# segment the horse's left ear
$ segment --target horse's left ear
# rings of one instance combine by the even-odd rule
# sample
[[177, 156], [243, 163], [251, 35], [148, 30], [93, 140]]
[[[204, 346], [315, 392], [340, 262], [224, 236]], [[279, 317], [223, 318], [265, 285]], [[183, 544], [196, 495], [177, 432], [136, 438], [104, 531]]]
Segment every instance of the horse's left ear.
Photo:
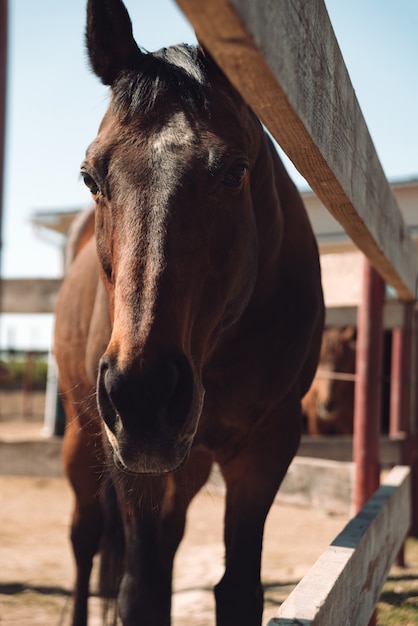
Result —
[[93, 70], [105, 85], [112, 85], [118, 75], [123, 70], [138, 67], [138, 62], [142, 55], [133, 37], [131, 20], [122, 0], [88, 0], [87, 9], [87, 19], [86, 40], [90, 63]]

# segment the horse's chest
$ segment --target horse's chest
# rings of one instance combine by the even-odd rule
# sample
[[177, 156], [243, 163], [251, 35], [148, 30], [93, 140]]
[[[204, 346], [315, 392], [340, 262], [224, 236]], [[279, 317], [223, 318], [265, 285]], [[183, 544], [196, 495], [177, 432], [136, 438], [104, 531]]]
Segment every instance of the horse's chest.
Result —
[[253, 399], [257, 396], [257, 389], [252, 386], [249, 381], [241, 383], [225, 373], [221, 378], [216, 380], [210, 379], [205, 381], [205, 396], [203, 409], [196, 437], [196, 443], [204, 445], [213, 450], [221, 447], [228, 446], [233, 442], [240, 440], [246, 436], [260, 416], [260, 411]]

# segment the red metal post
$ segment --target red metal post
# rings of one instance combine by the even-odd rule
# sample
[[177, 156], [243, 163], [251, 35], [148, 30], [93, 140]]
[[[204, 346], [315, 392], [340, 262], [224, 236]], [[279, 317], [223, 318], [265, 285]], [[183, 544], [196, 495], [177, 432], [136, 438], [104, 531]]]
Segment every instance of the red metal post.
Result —
[[408, 457], [409, 464], [411, 468], [412, 488], [412, 521], [410, 534], [418, 538], [418, 311], [415, 304], [413, 308], [411, 335], [412, 339], [411, 360], [411, 393], [410, 397], [411, 407], [410, 411], [409, 434]]
[[354, 423], [353, 458], [355, 465], [355, 475], [353, 501], [355, 512], [358, 512], [379, 486], [380, 463], [379, 450], [381, 411], [381, 384], [383, 333], [383, 314], [385, 282], [365, 258], [363, 268], [362, 302], [358, 310], [357, 333], [356, 380], [354, 407]]
[[[381, 410], [381, 381], [383, 342], [383, 312], [385, 288], [385, 282], [365, 258], [363, 264], [363, 275], [362, 302], [358, 310], [357, 333], [356, 368], [356, 380], [354, 404], [354, 421], [353, 458], [355, 465], [355, 472], [353, 501], [355, 512], [358, 512], [379, 486], [380, 478], [380, 457], [379, 453]], [[377, 613], [375, 612], [370, 619], [369, 626], [377, 626]]]
[[391, 382], [390, 401], [390, 415], [389, 434], [394, 437], [402, 433], [409, 434], [410, 430], [411, 381], [412, 328], [413, 310], [413, 303], [404, 303], [404, 323], [402, 328], [393, 329], [392, 334]]
[[[391, 374], [390, 393], [390, 411], [389, 434], [392, 438], [403, 434], [407, 436], [407, 444], [409, 444], [410, 426], [411, 390], [412, 340], [412, 323], [414, 311], [412, 303], [405, 303], [403, 306], [404, 318], [402, 327], [393, 329], [392, 336]], [[397, 565], [404, 566], [405, 562], [404, 546], [402, 546], [397, 559]], [[401, 462], [406, 464], [409, 462], [407, 449], [404, 449]]]

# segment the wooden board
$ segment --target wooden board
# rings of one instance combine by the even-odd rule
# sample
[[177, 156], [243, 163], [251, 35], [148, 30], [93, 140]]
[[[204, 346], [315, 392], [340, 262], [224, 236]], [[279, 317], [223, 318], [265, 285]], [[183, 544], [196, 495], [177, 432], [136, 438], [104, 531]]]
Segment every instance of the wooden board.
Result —
[[336, 538], [289, 596], [279, 609], [277, 617], [269, 621], [268, 626], [287, 626], [301, 624], [316, 626], [328, 626], [332, 624], [350, 624], [358, 626], [367, 626], [374, 609], [391, 566], [397, 555], [411, 523], [411, 495], [410, 470], [406, 467], [398, 466], [392, 470], [384, 482], [374, 495]]
[[[54, 313], [55, 301], [63, 279], [2, 279], [1, 284], [1, 313]], [[326, 325], [333, 326], [357, 325], [357, 306], [345, 306], [339, 307], [331, 306], [326, 309]], [[403, 303], [395, 300], [390, 300], [385, 303], [384, 316], [384, 329], [402, 328], [404, 320]]]
[[[335, 306], [331, 305], [326, 308], [326, 315], [325, 326], [345, 326], [349, 325], [356, 326], [358, 310], [357, 306]], [[405, 306], [409, 306], [402, 301], [388, 299], [384, 305], [383, 318], [383, 326], [385, 330], [391, 330], [397, 328], [403, 328], [405, 323]]]
[[[342, 462], [353, 462], [353, 437], [349, 435], [343, 436], [321, 436], [315, 437], [308, 435], [303, 435], [296, 456]], [[404, 433], [396, 436], [381, 435], [379, 443], [379, 454], [381, 466], [387, 468], [404, 462], [407, 443], [407, 437]]]
[[373, 265], [396, 290], [401, 298], [416, 299], [417, 254], [379, 161], [343, 60], [323, 1], [285, 0], [274, 2], [270, 0], [210, 0], [176, 0], [192, 24], [198, 37], [275, 138], [327, 208], [342, 225], [355, 244], [366, 254]]
[[1, 290], [1, 313], [50, 313], [54, 312], [55, 303], [59, 288], [62, 282], [62, 279], [3, 279], [0, 286]]

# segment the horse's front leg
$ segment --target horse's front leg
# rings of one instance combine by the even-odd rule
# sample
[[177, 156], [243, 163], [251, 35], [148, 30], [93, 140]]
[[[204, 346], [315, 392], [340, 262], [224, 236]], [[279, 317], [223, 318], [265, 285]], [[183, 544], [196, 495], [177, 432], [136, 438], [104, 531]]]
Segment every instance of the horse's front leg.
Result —
[[[164, 496], [164, 480], [151, 477], [145, 480], [132, 479], [136, 485], [126, 486], [116, 485], [118, 494], [119, 506], [123, 520], [125, 540], [124, 568], [118, 596], [118, 610], [123, 626], [146, 626], [150, 624], [157, 626], [170, 626], [171, 592], [171, 572], [162, 558], [161, 549], [161, 513]], [[138, 500], [132, 501], [133, 493], [137, 496]]]
[[[212, 463], [212, 456], [202, 450], [198, 451], [192, 450], [189, 460], [181, 470], [165, 477], [152, 477], [145, 479], [138, 479], [127, 490], [125, 485], [122, 494], [119, 482], [119, 506], [124, 518], [125, 542], [125, 559], [124, 572], [118, 598], [119, 612], [124, 626], [170, 626], [171, 615], [172, 575], [174, 557], [184, 532], [187, 509], [191, 500], [208, 478]], [[138, 500], [133, 504], [131, 493], [138, 493]]]
[[[71, 539], [76, 565], [76, 578], [74, 590], [73, 617], [72, 622], [73, 626], [86, 626], [88, 619], [88, 608], [89, 584], [94, 555], [98, 552], [102, 533], [103, 523], [102, 513], [99, 496], [100, 488], [100, 475], [99, 471], [102, 461], [100, 453], [100, 447], [95, 443], [97, 430], [94, 425], [94, 419], [85, 423], [81, 423], [76, 411], [76, 403], [72, 404], [67, 400], [65, 405], [67, 417], [67, 423], [63, 445], [63, 460], [65, 472], [74, 490], [75, 502], [71, 527]], [[82, 418], [87, 420], [87, 411]]]
[[265, 520], [281, 482], [296, 451], [300, 440], [301, 420], [299, 402], [295, 401], [292, 407], [287, 407], [286, 414], [281, 410], [265, 418], [259, 432], [253, 432], [247, 443], [234, 458], [224, 462], [219, 461], [227, 488], [224, 531], [225, 551], [225, 574], [215, 589], [217, 626], [260, 626], [263, 612], [263, 590], [260, 577], [262, 545]]

